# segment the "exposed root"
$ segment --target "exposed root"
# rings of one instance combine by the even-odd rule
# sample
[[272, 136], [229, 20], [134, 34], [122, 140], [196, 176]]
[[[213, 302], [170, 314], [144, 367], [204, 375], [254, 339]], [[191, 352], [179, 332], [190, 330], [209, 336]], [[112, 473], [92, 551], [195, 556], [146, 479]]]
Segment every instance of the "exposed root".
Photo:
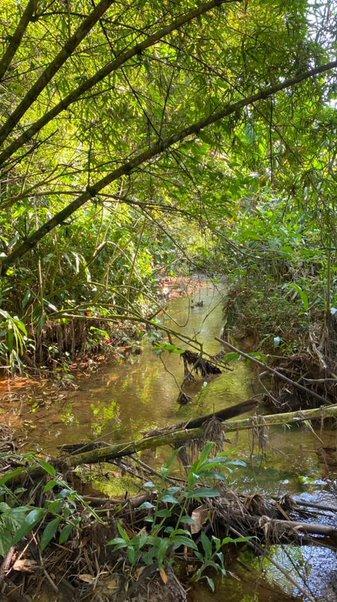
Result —
[[181, 390], [178, 396], [177, 401], [180, 405], [186, 405], [192, 401], [192, 397], [188, 395], [188, 394]]

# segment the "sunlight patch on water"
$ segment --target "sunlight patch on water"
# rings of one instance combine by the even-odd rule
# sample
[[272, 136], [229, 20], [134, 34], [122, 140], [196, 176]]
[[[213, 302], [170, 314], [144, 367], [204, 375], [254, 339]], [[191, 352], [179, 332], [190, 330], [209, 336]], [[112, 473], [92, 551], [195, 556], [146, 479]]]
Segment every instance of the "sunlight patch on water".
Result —
[[[251, 397], [259, 391], [253, 367], [242, 361], [233, 363], [230, 370], [204, 384], [201, 379], [190, 388], [195, 398], [191, 404], [180, 407], [176, 401], [184, 375], [182, 361], [177, 354], [163, 353], [161, 357], [155, 354], [151, 342], [144, 342], [142, 354], [123, 363], [105, 366], [88, 378], [78, 380], [78, 389], [64, 393], [53, 402], [45, 403], [31, 395], [19, 406], [16, 398], [0, 405], [0, 420], [11, 412], [23, 427], [26, 437], [25, 446], [29, 449], [43, 449], [46, 453], [56, 454], [59, 445], [91, 441], [98, 439], [108, 443], [139, 439], [145, 431], [179, 422], [233, 405]], [[259, 447], [258, 434], [245, 431], [228, 434], [225, 448], [232, 457], [246, 460], [247, 467], [230, 475], [231, 485], [242, 491], [252, 491], [276, 495], [294, 493], [320, 499], [333, 478], [337, 478], [337, 467], [330, 467], [329, 473], [316, 452], [320, 443], [312, 431], [303, 426], [274, 427], [268, 432], [269, 440], [264, 450]], [[191, 591], [190, 600], [241, 602], [292, 600], [300, 595], [266, 559], [253, 560], [249, 572], [235, 566], [235, 572], [241, 580], [229, 577], [219, 585], [214, 595], [201, 585]], [[169, 302], [164, 320], [166, 325], [179, 333], [193, 337], [202, 344], [207, 353], [216, 354], [221, 348], [215, 337], [219, 336], [223, 320], [223, 293], [206, 282], [204, 287], [197, 292], [197, 301], [202, 301], [204, 305], [191, 307], [190, 297], [176, 298]], [[291, 572], [295, 561], [305, 569], [306, 577], [318, 600], [337, 600], [332, 582], [337, 579], [337, 557], [331, 550], [308, 546], [298, 549], [275, 546], [271, 553]], [[104, 493], [113, 497], [137, 494], [142, 482], [128, 474], [121, 475], [119, 469], [109, 464], [91, 471], [92, 484]], [[172, 449], [162, 447], [142, 453], [143, 462], [157, 468], [172, 455]], [[325, 445], [334, 447], [337, 443], [337, 431], [327, 426], [318, 432]], [[181, 347], [188, 347], [177, 338], [173, 341]], [[326, 572], [326, 579], [320, 573], [323, 565]], [[48, 390], [43, 394], [48, 400]]]

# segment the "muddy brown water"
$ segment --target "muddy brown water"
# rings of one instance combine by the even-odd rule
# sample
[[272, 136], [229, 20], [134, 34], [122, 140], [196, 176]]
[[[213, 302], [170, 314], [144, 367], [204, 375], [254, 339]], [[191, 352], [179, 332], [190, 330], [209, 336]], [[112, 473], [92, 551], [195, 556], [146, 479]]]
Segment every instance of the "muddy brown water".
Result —
[[[193, 403], [181, 408], [176, 401], [183, 376], [182, 362], [177, 354], [164, 352], [159, 358], [149, 341], [144, 343], [142, 354], [120, 364], [108, 365], [89, 377], [80, 379], [76, 390], [67, 391], [54, 401], [49, 397], [53, 394], [45, 391], [41, 401], [41, 388], [32, 389], [24, 402], [18, 401], [15, 389], [0, 402], [0, 409], [3, 420], [10, 415], [12, 424], [18, 424], [25, 433], [25, 447], [55, 454], [59, 445], [98, 439], [108, 442], [128, 441], [140, 437], [142, 432], [217, 410], [244, 400], [259, 391], [256, 374], [250, 365], [241, 361], [232, 365], [232, 369], [211, 381], [192, 386], [190, 391], [194, 396]], [[318, 429], [316, 434], [304, 426], [291, 428], [277, 427], [270, 428], [267, 448], [262, 451], [249, 433], [243, 432], [237, 436], [231, 435], [227, 448], [231, 455], [246, 461], [246, 468], [231, 474], [230, 479], [234, 486], [245, 491], [259, 491], [270, 495], [295, 494], [310, 501], [323, 501], [337, 507], [337, 466], [324, 467], [316, 451], [321, 444], [319, 438], [329, 447], [337, 444], [337, 431], [330, 427]], [[225, 600], [229, 602], [304, 599], [301, 593], [270, 563], [270, 557], [275, 559], [312, 593], [314, 600], [337, 601], [337, 555], [335, 551], [317, 546], [274, 546], [265, 558], [243, 558], [243, 563], [249, 566], [249, 572], [240, 565], [230, 568], [234, 574], [217, 583], [216, 593], [212, 593], [202, 584], [191, 590], [189, 597], [197, 602]], [[221, 350], [215, 337], [219, 336], [223, 320], [223, 292], [206, 281], [193, 296], [175, 298], [168, 303], [166, 314], [161, 318], [175, 331], [196, 338], [211, 355]], [[116, 470], [93, 475], [95, 484], [106, 493], [113, 495], [136, 492], [139, 488], [132, 478], [120, 475]], [[146, 461], [157, 466], [172, 453], [166, 448], [145, 454]], [[195, 301], [203, 301], [203, 306], [195, 306]], [[332, 515], [327, 519], [333, 522], [336, 518]]]

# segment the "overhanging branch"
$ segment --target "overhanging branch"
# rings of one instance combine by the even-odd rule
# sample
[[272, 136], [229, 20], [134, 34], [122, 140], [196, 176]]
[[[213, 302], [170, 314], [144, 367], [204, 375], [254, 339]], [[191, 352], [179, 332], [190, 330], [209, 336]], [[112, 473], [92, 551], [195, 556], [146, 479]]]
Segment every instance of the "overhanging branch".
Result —
[[326, 72], [337, 67], [337, 60], [298, 74], [294, 77], [264, 89], [255, 94], [228, 105], [163, 140], [158, 141], [96, 182], [38, 229], [21, 244], [16, 247], [3, 261], [1, 267], [1, 273], [5, 272], [7, 268], [36, 246], [38, 242], [86, 203], [106, 187], [124, 175], [129, 174], [143, 164], [157, 157], [174, 145], [193, 135], [197, 135], [203, 129], [229, 116], [245, 107], [270, 97], [278, 92], [291, 87], [301, 82]]
[[57, 73], [75, 50], [92, 29], [109, 7], [113, 4], [115, 0], [102, 0], [97, 6], [83, 21], [74, 33], [68, 40], [53, 60], [41, 74], [32, 87], [26, 94], [19, 104], [0, 129], [0, 145], [4, 142], [9, 134], [19, 122], [23, 116]]
[[[217, 6], [225, 3], [238, 2], [242, 0], [211, 0], [188, 12], [176, 18], [168, 25], [158, 30], [149, 36], [144, 40], [130, 49], [121, 53], [113, 60], [100, 69], [91, 77], [84, 81], [38, 120], [27, 129], [0, 154], [0, 166], [36, 134], [48, 123], [71, 105], [82, 97], [84, 93], [90, 90], [110, 74], [119, 68], [132, 58], [138, 55], [146, 49], [158, 43], [161, 39], [174, 31], [179, 29], [184, 25], [208, 12]], [[4, 142], [6, 138], [21, 118], [24, 113], [35, 100], [37, 96], [32, 88], [20, 104], [18, 108], [8, 120], [6, 124], [0, 129], [0, 144]], [[19, 108], [23, 105], [25, 106], [24, 112]]]
[[36, 6], [36, 0], [28, 0], [27, 5], [20, 19], [16, 29], [11, 37], [10, 42], [5, 51], [0, 61], [0, 81], [3, 79], [20, 45], [21, 41], [34, 13]]

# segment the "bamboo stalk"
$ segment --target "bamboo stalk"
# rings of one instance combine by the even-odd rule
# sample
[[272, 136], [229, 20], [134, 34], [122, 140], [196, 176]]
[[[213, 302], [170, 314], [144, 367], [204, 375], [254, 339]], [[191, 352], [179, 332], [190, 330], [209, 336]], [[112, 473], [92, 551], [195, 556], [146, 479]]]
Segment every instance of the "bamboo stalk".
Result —
[[[146, 438], [136, 441], [109, 445], [77, 454], [71, 455], [61, 460], [50, 460], [51, 464], [60, 469], [70, 469], [83, 464], [91, 464], [108, 461], [149, 449], [155, 449], [160, 446], [171, 445], [179, 445], [189, 440], [202, 437], [204, 433], [203, 427], [188, 430], [184, 429]], [[245, 419], [231, 420], [223, 424], [223, 428], [228, 432], [251, 429], [258, 425], [269, 426], [275, 426], [300, 423], [307, 420], [337, 417], [337, 404], [308, 410], [302, 410], [273, 415], [255, 415]], [[19, 467], [0, 478], [1, 485], [5, 482], [21, 481], [26, 476], [39, 477], [45, 474], [43, 469], [38, 467], [31, 467], [23, 468]]]
[[83, 40], [90, 32], [95, 25], [114, 2], [114, 0], [101, 0], [97, 6], [92, 11], [81, 23], [72, 35], [67, 41], [52, 61], [41, 74], [14, 110], [8, 117], [5, 123], [0, 127], [0, 144], [3, 144], [7, 137], [45, 88]]
[[[257, 398], [252, 398], [243, 402], [239, 403], [209, 414], [200, 416], [187, 422], [182, 422], [167, 428], [155, 429], [149, 431], [144, 434], [146, 438], [168, 434], [170, 432], [189, 430], [201, 427], [204, 423], [213, 418], [223, 421], [233, 418], [249, 411], [255, 408], [258, 402]], [[82, 452], [88, 452], [98, 448], [106, 447], [106, 443], [98, 441], [86, 443], [82, 442], [75, 444], [65, 444], [60, 447], [61, 452], [68, 453], [72, 455], [78, 454]]]
[[[203, 435], [203, 427], [186, 430], [185, 429], [171, 432], [157, 436], [149, 437], [138, 441], [112, 445], [79, 454], [73, 455], [64, 461], [71, 467], [86, 463], [94, 463], [133, 454], [146, 449], [154, 449], [160, 446], [177, 444], [182, 443], [190, 439], [199, 438]], [[337, 405], [333, 405], [307, 410], [302, 410], [272, 415], [257, 415], [244, 419], [240, 419], [235, 421], [230, 420], [224, 424], [224, 429], [228, 432], [251, 429], [259, 424], [266, 426], [281, 425], [299, 423], [306, 420], [333, 417], [337, 417]]]
[[312, 501], [311, 502], [295, 499], [294, 502], [295, 500], [296, 507], [304, 507], [321, 510], [331, 512], [337, 512], [337, 506], [332, 506], [325, 504], [316, 503]]
[[[274, 519], [269, 519], [266, 517], [266, 524], [270, 524], [273, 528], [275, 527], [281, 529], [293, 530], [297, 532], [300, 532], [308, 534], [325, 536], [337, 536], [337, 528], [333, 526], [319, 523], [307, 523], [289, 520]], [[257, 517], [257, 522], [261, 521], [261, 517]]]
[[[291, 78], [267, 87], [252, 95], [230, 104], [226, 105], [220, 109], [179, 131], [174, 133], [167, 138], [156, 142], [125, 162], [89, 187], [70, 203], [52, 217], [29, 236], [23, 242], [18, 244], [13, 250], [2, 262], [0, 273], [5, 273], [8, 268], [29, 251], [33, 249], [46, 235], [63, 222], [106, 187], [124, 175], [128, 175], [140, 166], [154, 159], [176, 144], [183, 141], [190, 136], [197, 135], [205, 128], [260, 100], [264, 100], [285, 89], [290, 88], [310, 78], [320, 75], [337, 67], [337, 60], [335, 60], [310, 70], [299, 73]], [[0, 143], [4, 135], [5, 125], [0, 132]]]
[[337, 405], [326, 405], [318, 408], [281, 413], [269, 415], [257, 415], [244, 419], [228, 421], [224, 427], [227, 432], [238, 430], [243, 430], [252, 428], [258, 424], [265, 426], [278, 426], [303, 422], [307, 420], [322, 419], [334, 417], [337, 417]]
[[0, 61], [0, 81], [2, 81], [7, 71], [10, 66], [15, 55], [18, 49], [29, 24], [31, 22], [34, 12], [36, 8], [36, 0], [28, 0], [26, 7], [14, 32], [10, 37], [10, 41]]
[[146, 433], [147, 437], [155, 436], [181, 430], [189, 430], [201, 427], [204, 423], [213, 418], [217, 418], [218, 420], [225, 421], [245, 413], [257, 407], [258, 400], [255, 396], [245, 401], [228, 407], [209, 414], [200, 416], [194, 419], [191, 419], [186, 422], [182, 422], [168, 428], [154, 429]]
[[140, 55], [143, 51], [159, 42], [165, 37], [174, 31], [179, 29], [191, 21], [203, 15], [216, 7], [226, 3], [238, 0], [212, 0], [188, 12], [180, 15], [169, 24], [159, 29], [131, 48], [121, 52], [116, 58], [102, 67], [92, 76], [83, 81], [57, 104], [31, 125], [0, 154], [0, 164], [4, 163], [12, 154], [30, 140], [48, 123], [67, 108], [104, 79], [134, 57]]

